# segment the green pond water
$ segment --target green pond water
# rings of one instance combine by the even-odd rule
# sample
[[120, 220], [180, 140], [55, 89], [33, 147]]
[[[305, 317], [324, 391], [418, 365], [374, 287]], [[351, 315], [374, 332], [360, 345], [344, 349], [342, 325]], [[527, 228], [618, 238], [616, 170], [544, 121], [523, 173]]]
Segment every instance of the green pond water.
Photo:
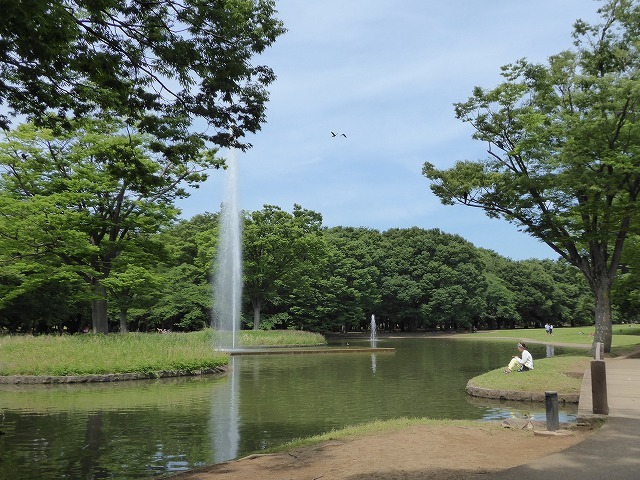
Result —
[[[463, 391], [468, 379], [488, 370], [502, 367], [516, 350], [511, 343], [472, 342], [427, 338], [381, 338], [376, 346], [396, 348], [393, 353], [342, 353], [291, 355], [231, 356], [232, 371], [222, 377], [203, 377], [81, 385], [0, 386], [0, 460], [0, 479], [121, 479], [150, 478], [243, 456], [287, 441], [377, 419], [420, 417], [463, 419], [497, 419], [528, 414], [544, 421], [544, 404], [509, 403], [471, 398]], [[576, 405], [561, 410], [561, 422], [575, 419]], [[545, 346], [532, 346], [534, 359], [551, 354]], [[351, 339], [348, 346], [368, 346], [368, 341]], [[346, 346], [347, 339], [332, 342], [333, 346]], [[556, 347], [555, 355], [564, 353]]]

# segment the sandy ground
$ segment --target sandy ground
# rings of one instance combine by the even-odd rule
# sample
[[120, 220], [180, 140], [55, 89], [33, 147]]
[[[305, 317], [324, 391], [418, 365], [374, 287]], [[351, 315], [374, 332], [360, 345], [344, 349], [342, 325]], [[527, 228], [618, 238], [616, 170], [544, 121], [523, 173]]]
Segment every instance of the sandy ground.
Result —
[[480, 427], [442, 426], [415, 426], [392, 432], [343, 440], [335, 440], [309, 447], [274, 454], [254, 455], [238, 460], [201, 468], [170, 477], [177, 480], [246, 480], [250, 479], [279, 480], [313, 480], [440, 479], [449, 480], [486, 478], [492, 472], [531, 462], [537, 459], [565, 449], [585, 439], [592, 432], [587, 429], [578, 429], [569, 436], [537, 436], [531, 430], [506, 428], [494, 424]]

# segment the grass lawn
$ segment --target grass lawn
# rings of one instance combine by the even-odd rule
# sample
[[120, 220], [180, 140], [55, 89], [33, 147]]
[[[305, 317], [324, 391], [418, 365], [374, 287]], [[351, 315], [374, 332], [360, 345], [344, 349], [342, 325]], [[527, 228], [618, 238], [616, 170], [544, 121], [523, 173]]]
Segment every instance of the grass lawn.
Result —
[[239, 344], [243, 347], [247, 348], [258, 347], [274, 347], [297, 346], [313, 346], [324, 345], [327, 343], [325, 338], [321, 334], [296, 330], [276, 330], [266, 331], [260, 330], [256, 331], [252, 330], [243, 330], [239, 332]]
[[[591, 334], [595, 331], [593, 326], [586, 327], [568, 327], [554, 328], [552, 335], [548, 335], [543, 328], [537, 329], [512, 329], [481, 331], [473, 334], [462, 334], [457, 337], [461, 338], [495, 340], [510, 340], [514, 339], [527, 341], [527, 339], [543, 342], [566, 343], [580, 345], [591, 345], [593, 341]], [[625, 324], [621, 325], [613, 325], [612, 349], [616, 351], [630, 347], [640, 346], [640, 325], [632, 325]]]
[[550, 358], [535, 359], [535, 369], [523, 373], [513, 372], [509, 374], [503, 374], [504, 367], [487, 372], [470, 380], [473, 386], [498, 390], [507, 390], [533, 392], [555, 391], [566, 394], [579, 393], [582, 385], [582, 374], [589, 365], [590, 357], [569, 355], [571, 356], [558, 356]]
[[[582, 381], [581, 375], [588, 366], [590, 361], [589, 350], [585, 349], [585, 355], [556, 356], [551, 358], [535, 359], [535, 370], [524, 373], [514, 372], [505, 376], [503, 372], [504, 367], [490, 371], [471, 380], [471, 384], [478, 387], [500, 390], [508, 390], [533, 392], [556, 391], [567, 394], [580, 392]], [[588, 327], [577, 327], [555, 328], [552, 335], [548, 335], [544, 329], [520, 329], [483, 331], [473, 334], [462, 334], [455, 337], [473, 340], [504, 341], [531, 341], [590, 346], [593, 341], [594, 326]], [[623, 355], [640, 348], [640, 325], [613, 325], [612, 355]]]
[[[55, 376], [121, 373], [144, 373], [179, 370], [192, 371], [223, 366], [228, 363], [228, 355], [213, 349], [215, 332], [209, 329], [204, 331], [185, 333], [136, 333], [101, 335], [90, 334], [54, 336], [10, 336], [0, 337], [0, 375], [51, 375]], [[246, 340], [245, 346], [324, 345], [324, 338], [318, 334], [297, 331], [242, 332], [241, 341]]]

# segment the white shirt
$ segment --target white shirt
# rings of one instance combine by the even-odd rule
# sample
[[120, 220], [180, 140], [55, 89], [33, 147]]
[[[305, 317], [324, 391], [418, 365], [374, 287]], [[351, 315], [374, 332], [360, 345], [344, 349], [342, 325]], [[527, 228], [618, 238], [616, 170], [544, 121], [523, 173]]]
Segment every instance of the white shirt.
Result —
[[522, 364], [530, 369], [534, 368], [533, 362], [533, 358], [529, 351], [527, 350], [523, 350], [521, 356], [521, 358], [518, 358], [518, 363]]

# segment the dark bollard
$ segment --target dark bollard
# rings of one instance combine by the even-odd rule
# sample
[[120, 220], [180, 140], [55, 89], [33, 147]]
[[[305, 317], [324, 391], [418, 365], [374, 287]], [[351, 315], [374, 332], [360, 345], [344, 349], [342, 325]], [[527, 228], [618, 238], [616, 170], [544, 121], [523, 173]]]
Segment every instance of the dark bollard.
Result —
[[546, 423], [548, 431], [555, 431], [559, 429], [558, 399], [557, 392], [553, 391], [546, 391], [545, 394], [546, 416]]
[[605, 360], [591, 360], [591, 374], [592, 396], [593, 414], [599, 414], [608, 415], [609, 411], [608, 402], [606, 377]]

